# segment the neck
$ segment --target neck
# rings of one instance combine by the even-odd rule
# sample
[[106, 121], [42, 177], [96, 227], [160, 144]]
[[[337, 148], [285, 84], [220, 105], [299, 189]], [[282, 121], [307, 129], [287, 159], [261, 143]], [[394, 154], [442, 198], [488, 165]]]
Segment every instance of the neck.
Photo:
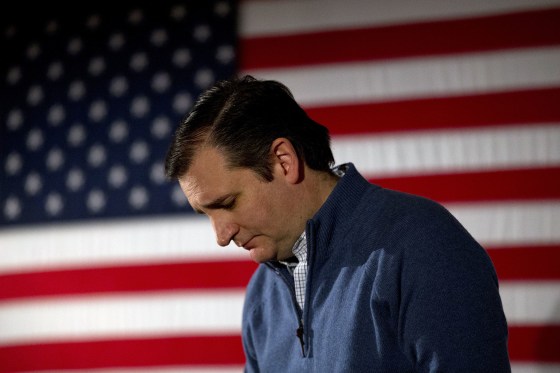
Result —
[[306, 167], [306, 186], [305, 190], [307, 195], [307, 199], [309, 202], [306, 214], [308, 219], [311, 219], [326, 201], [340, 178], [335, 175], [329, 173], [312, 170]]

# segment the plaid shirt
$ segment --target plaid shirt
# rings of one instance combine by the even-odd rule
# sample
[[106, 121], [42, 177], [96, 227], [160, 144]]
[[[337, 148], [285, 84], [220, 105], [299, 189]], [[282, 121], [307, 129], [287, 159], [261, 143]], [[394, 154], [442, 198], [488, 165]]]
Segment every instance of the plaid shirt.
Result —
[[288, 262], [282, 262], [288, 269], [294, 278], [294, 283], [296, 294], [296, 299], [301, 310], [302, 310], [305, 303], [305, 285], [307, 278], [307, 240], [304, 231], [293, 246], [292, 251], [298, 261]]
[[[306, 284], [308, 264], [307, 261], [307, 245], [305, 230], [295, 243], [292, 249], [293, 253], [297, 259], [297, 262], [281, 262], [286, 265], [288, 269], [294, 278], [296, 299], [301, 310], [304, 309]], [[346, 171], [347, 165], [340, 165], [340, 166], [333, 168], [333, 173], [339, 177], [343, 177]]]
[[302, 311], [304, 309], [305, 293], [307, 274], [307, 244], [305, 230], [294, 245], [292, 251], [297, 259], [297, 263], [285, 263], [292, 274], [294, 279], [296, 299]]

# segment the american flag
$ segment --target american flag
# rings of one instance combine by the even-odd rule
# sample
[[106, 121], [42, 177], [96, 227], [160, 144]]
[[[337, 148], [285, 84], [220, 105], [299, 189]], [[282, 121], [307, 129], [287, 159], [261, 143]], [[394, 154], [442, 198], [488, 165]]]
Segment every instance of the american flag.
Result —
[[245, 286], [256, 266], [237, 247], [218, 248], [208, 221], [193, 215], [175, 184], [164, 181], [161, 162], [175, 126], [204, 87], [237, 71], [284, 82], [314, 119], [330, 127], [336, 163], [352, 162], [375, 184], [431, 197], [445, 205], [486, 248], [496, 267], [510, 334], [509, 349], [513, 372], [560, 372], [560, 0], [389, 1], [339, 0], [276, 1], [248, 0], [239, 2], [211, 1], [104, 6], [87, 2], [69, 10], [25, 8], [2, 18], [0, 135], [0, 372], [99, 369], [103, 371], [241, 371], [244, 360], [240, 339], [240, 320]]

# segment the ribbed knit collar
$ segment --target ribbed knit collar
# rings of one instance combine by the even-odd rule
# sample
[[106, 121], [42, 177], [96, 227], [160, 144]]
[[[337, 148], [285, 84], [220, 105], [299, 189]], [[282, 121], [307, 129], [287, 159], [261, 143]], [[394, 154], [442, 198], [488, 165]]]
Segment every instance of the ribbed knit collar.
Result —
[[355, 208], [359, 203], [365, 190], [372, 186], [357, 170], [351, 162], [344, 165], [346, 168], [345, 176], [340, 179], [331, 193], [325, 202], [314, 216], [308, 222], [308, 233], [310, 228], [313, 237], [306, 237], [310, 240], [320, 249], [315, 251], [317, 256], [328, 255], [329, 247], [333, 237], [338, 237], [345, 236], [350, 227], [352, 227], [356, 212]]

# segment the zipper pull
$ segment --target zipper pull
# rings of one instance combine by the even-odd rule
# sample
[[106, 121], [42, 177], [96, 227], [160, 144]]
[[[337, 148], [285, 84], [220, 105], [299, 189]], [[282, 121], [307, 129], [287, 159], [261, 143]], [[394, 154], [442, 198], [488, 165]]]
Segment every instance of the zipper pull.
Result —
[[304, 349], [303, 330], [303, 326], [300, 325], [297, 330], [296, 332], [296, 336], [297, 336], [300, 342], [302, 350], [302, 354], [304, 358], [305, 356]]

